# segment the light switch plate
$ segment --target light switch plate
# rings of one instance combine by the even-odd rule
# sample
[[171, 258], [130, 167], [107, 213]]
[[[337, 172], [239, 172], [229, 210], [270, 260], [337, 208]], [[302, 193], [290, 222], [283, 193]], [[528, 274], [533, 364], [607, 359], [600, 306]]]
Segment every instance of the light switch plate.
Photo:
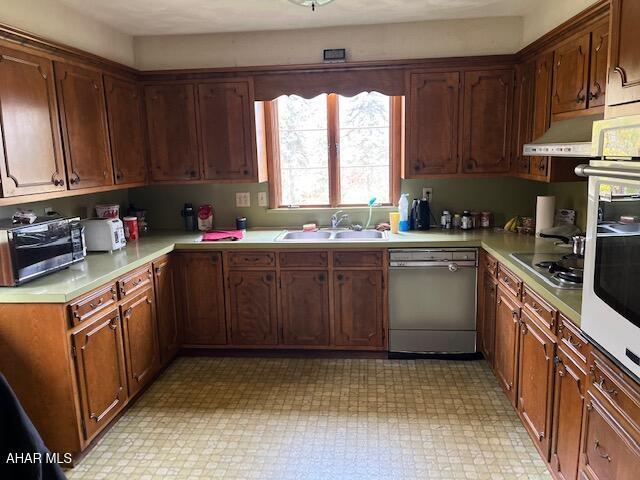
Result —
[[429, 187], [424, 187], [422, 190], [422, 198], [426, 198], [430, 203], [433, 202], [433, 188]]
[[258, 192], [258, 206], [263, 207], [267, 207], [268, 205], [267, 192]]
[[248, 192], [237, 192], [236, 195], [236, 207], [250, 207], [250, 193]]

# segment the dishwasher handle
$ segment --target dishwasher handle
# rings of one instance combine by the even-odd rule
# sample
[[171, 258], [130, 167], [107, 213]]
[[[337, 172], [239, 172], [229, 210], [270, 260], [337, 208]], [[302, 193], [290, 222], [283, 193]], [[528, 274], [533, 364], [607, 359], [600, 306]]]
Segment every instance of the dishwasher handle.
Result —
[[391, 261], [388, 267], [392, 270], [408, 269], [427, 268], [448, 268], [452, 273], [462, 268], [477, 268], [477, 265], [475, 261], [441, 262], [432, 262], [428, 261], [422, 262], [417, 262]]

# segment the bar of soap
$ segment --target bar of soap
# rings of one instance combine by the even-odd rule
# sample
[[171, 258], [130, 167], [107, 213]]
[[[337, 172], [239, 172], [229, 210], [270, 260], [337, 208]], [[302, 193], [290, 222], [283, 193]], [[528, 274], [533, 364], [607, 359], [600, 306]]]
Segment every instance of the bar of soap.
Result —
[[302, 229], [304, 230], [302, 231], [316, 231], [317, 229], [317, 225], [314, 223], [310, 223], [308, 224], [304, 224]]

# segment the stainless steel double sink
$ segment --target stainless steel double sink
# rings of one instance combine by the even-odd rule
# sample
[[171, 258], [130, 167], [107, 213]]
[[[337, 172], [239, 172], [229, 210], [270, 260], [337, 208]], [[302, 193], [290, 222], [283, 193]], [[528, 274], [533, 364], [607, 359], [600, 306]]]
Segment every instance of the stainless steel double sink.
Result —
[[315, 231], [307, 231], [297, 230], [291, 231], [285, 230], [278, 235], [275, 239], [276, 242], [337, 242], [360, 241], [386, 241], [389, 237], [386, 231], [382, 232], [375, 230], [363, 230], [359, 231], [346, 229], [322, 229]]

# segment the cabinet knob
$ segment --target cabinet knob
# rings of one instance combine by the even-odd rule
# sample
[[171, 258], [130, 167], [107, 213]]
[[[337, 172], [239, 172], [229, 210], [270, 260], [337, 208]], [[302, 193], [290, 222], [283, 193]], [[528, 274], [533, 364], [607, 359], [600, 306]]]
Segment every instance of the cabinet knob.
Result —
[[319, 274], [317, 278], [318, 282], [323, 283], [325, 281], [325, 277], [324, 274]]
[[81, 180], [78, 174], [74, 172], [69, 180], [71, 184], [78, 184], [80, 181]]
[[250, 171], [249, 173], [249, 170], [245, 169], [244, 171], [243, 169], [243, 174], [245, 175], [249, 175]]
[[576, 98], [576, 104], [584, 103], [585, 102], [586, 96], [585, 95], [581, 95], [579, 94]]
[[268, 274], [265, 276], [265, 280], [270, 283], [273, 279], [273, 276], [270, 274]]
[[336, 280], [342, 281], [344, 278], [343, 274], [338, 274], [336, 278], [338, 279]]
[[123, 177], [123, 175], [121, 171], [117, 171], [116, 174], [116, 179], [121, 180]]
[[602, 458], [606, 459], [609, 462], [613, 461], [612, 460], [611, 456], [606, 453], [602, 448], [599, 443], [599, 440], [596, 439], [594, 442], [594, 449], [597, 454]]

